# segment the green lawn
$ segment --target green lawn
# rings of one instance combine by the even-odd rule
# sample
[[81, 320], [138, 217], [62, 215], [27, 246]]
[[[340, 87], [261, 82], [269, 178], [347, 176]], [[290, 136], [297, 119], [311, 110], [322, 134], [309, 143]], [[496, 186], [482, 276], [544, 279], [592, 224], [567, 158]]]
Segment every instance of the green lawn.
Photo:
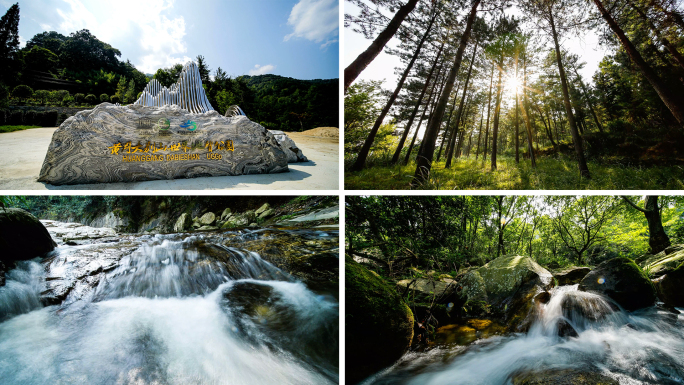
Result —
[[[484, 164], [481, 157], [477, 161], [472, 157], [455, 161], [450, 169], [444, 169], [445, 161], [433, 163], [431, 178], [422, 188], [427, 189], [484, 190], [654, 190], [658, 189], [675, 190], [684, 189], [684, 166], [668, 166], [644, 168], [636, 167], [627, 167], [605, 161], [600, 163], [591, 160], [588, 164], [592, 179], [588, 180], [580, 178], [576, 161], [568, 156], [558, 158], [539, 157], [537, 170], [532, 168], [529, 161], [525, 159], [516, 165], [514, 158], [510, 156], [499, 156], [497, 164], [497, 170], [491, 173], [489, 159]], [[358, 172], [345, 172], [345, 190], [385, 190], [408, 189], [416, 167], [413, 161], [407, 166], [380, 166], [376, 165]]]
[[43, 126], [34, 126], [14, 125], [6, 125], [4, 126], [0, 126], [0, 133], [4, 133], [23, 130], [34, 128], [39, 128]]

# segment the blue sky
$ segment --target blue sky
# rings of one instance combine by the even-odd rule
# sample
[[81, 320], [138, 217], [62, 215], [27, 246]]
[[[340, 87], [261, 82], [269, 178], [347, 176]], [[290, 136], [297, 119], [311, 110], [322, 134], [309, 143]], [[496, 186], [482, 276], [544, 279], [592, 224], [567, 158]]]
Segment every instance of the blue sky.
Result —
[[[339, 0], [139, 0], [94, 1], [84, 0], [19, 0], [20, 14], [19, 33], [23, 44], [37, 33], [54, 30], [66, 35], [84, 28], [122, 52], [121, 60], [129, 59], [143, 73], [154, 73], [157, 69], [193, 59], [198, 55], [203, 55], [213, 74], [219, 65], [229, 76], [254, 75], [269, 73], [301, 79], [339, 78]], [[17, 0], [0, 0], [0, 16], [4, 13]]]

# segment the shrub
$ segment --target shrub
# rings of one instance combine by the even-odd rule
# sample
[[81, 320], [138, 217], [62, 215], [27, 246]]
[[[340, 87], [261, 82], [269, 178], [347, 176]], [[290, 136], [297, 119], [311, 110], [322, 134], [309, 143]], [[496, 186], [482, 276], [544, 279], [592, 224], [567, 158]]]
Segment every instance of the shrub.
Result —
[[106, 94], [104, 93], [100, 95], [100, 101], [104, 103], [105, 102], [109, 102], [110, 100], [109, 96]]
[[57, 121], [56, 125], [59, 126], [66, 120], [67, 120], [69, 116], [65, 113], [61, 113], [58, 118]]
[[32, 88], [26, 85], [19, 85], [14, 88], [12, 92], [12, 96], [21, 100], [23, 99], [24, 100], [32, 97], [34, 92]]
[[94, 105], [97, 101], [97, 100], [96, 96], [92, 94], [88, 94], [85, 98], [86, 103], [87, 103], [90, 105]]
[[60, 102], [66, 97], [70, 95], [71, 94], [67, 91], [65, 90], [58, 90], [56, 91], [57, 97], [59, 101]]
[[1, 110], [0, 111], [0, 126], [5, 125], [6, 125], [7, 119], [7, 115], [8, 111], [3, 109]]
[[44, 120], [43, 120], [41, 125], [44, 127], [55, 127], [56, 125], [57, 120], [58, 116], [58, 112], [56, 111], [46, 111], [44, 115]]
[[111, 103], [116, 104], [116, 103], [120, 103], [120, 99], [119, 96], [115, 95], [114, 94], [111, 98]]
[[44, 90], [38, 90], [34, 92], [34, 98], [38, 100], [40, 104], [45, 104], [47, 100], [48, 100], [50, 95], [50, 91]]
[[23, 111], [19, 110], [17, 111], [12, 111], [10, 112], [7, 120], [7, 124], [10, 125], [22, 125], [23, 123]]
[[37, 111], [35, 117], [34, 125], [40, 126], [44, 126], [45, 118], [45, 112], [41, 111]]
[[37, 115], [36, 111], [26, 111], [24, 115], [23, 121], [25, 125], [37, 125], [36, 115]]
[[68, 95], [67, 96], [66, 95], [62, 101], [62, 105], [65, 106], [69, 106], [74, 103], [74, 99], [72, 96]]
[[0, 108], [8, 107], [9, 103], [9, 95], [10, 97], [9, 89], [4, 84], [0, 84]]
[[55, 105], [59, 104], [63, 98], [63, 96], [61, 100], [60, 97], [60, 93], [57, 91], [53, 91], [49, 92], [48, 100], [50, 104]]
[[77, 104], [79, 104], [83, 102], [85, 97], [84, 94], [80, 93], [76, 93], [74, 96], [74, 99]]

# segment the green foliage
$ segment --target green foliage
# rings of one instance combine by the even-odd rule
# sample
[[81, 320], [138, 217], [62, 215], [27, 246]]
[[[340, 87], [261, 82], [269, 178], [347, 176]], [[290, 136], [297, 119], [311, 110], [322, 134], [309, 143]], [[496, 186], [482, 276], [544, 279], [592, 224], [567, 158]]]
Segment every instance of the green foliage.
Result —
[[49, 98], [50, 94], [50, 91], [44, 90], [38, 90], [34, 92], [34, 98], [38, 100], [40, 104], [45, 104]]
[[12, 91], [12, 96], [16, 98], [25, 100], [30, 98], [33, 97], [33, 89], [30, 87], [26, 85], [17, 85]]
[[36, 45], [30, 48], [29, 50], [24, 52], [24, 62], [27, 69], [42, 72], [48, 72], [55, 71], [59, 65], [59, 57], [54, 53], [48, 49]]
[[88, 94], [85, 98], [85, 102], [91, 105], [93, 105], [97, 103], [97, 98], [96, 96], [92, 94]]
[[380, 112], [380, 104], [382, 101], [382, 81], [359, 81], [349, 87], [345, 96], [344, 104], [345, 140], [345, 152], [355, 152], [354, 149], [359, 148], [362, 144]]
[[115, 96], [119, 98], [119, 100], [125, 100], [125, 97], [127, 89], [127, 80], [125, 76], [121, 76], [117, 85], [116, 90]]
[[8, 87], [1, 83], [0, 84], [0, 109], [5, 108], [9, 105], [9, 99], [10, 95]]
[[9, 125], [11, 126], [4, 125], [0, 125], [0, 133], [4, 133], [17, 131], [29, 129], [34, 128], [38, 128], [42, 126], [28, 125]]
[[62, 100], [62, 106], [70, 106], [74, 103], [74, 99], [72, 96], [68, 95], [66, 95]]
[[14, 3], [0, 19], [0, 83], [6, 83], [11, 84], [10, 82], [14, 80], [15, 75], [18, 70], [16, 58], [19, 46], [19, 35], [18, 31], [19, 21], [19, 8], [18, 3]]
[[136, 99], [135, 84], [135, 80], [131, 79], [128, 85], [124, 99], [124, 102], [128, 104], [133, 103], [134, 103]]
[[110, 100], [109, 96], [105, 93], [102, 93], [99, 98], [102, 103], [107, 102], [111, 101]]
[[111, 98], [111, 103], [116, 104], [116, 103], [120, 103], [121, 101], [119, 97], [120, 96], [114, 95]]
[[85, 95], [81, 93], [77, 93], [74, 95], [74, 99], [75, 103], [79, 104], [83, 102], [85, 98]]

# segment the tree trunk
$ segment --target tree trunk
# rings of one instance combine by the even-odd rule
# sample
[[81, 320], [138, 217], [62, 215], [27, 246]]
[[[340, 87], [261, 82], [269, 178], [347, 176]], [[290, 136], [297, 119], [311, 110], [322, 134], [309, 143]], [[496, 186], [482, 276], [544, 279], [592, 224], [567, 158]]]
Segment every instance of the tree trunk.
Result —
[[485, 139], [483, 155], [483, 162], [486, 162], [486, 158], [488, 150], [489, 138], [490, 113], [491, 111], [491, 101], [492, 93], [493, 77], [495, 66], [492, 62], [492, 71], [490, 77], [490, 85], [488, 95], [487, 115]]
[[[445, 142], [448, 142], [448, 135], [452, 132], [449, 128], [450, 124], [456, 104], [455, 98], [452, 104], [452, 108], [450, 111], [444, 131], [440, 145], [440, 148], [438, 154], [437, 161], [439, 162]], [[448, 148], [447, 146], [447, 150], [448, 152]]]
[[[463, 93], [459, 107], [456, 117], [456, 126], [454, 130], [457, 134], [460, 124], [461, 117], [463, 113], [464, 103], [467, 94], [469, 83], [470, 78], [478, 46], [478, 42], [476, 41], [471, 59], [471, 61], [467, 75], [464, 88]], [[446, 163], [445, 168], [450, 168], [453, 154], [453, 150], [455, 142], [456, 135], [452, 135], [453, 137], [450, 148], [446, 155]]]
[[418, 154], [416, 171], [411, 186], [414, 188], [419, 186], [429, 178], [432, 160], [440, 122], [443, 115], [457, 75], [467, 43], [470, 37], [472, 26], [481, 0], [473, 0], [471, 10], [467, 22], [465, 30], [462, 36], [453, 66], [449, 74], [446, 88], [440, 97], [436, 111], [436, 118], [428, 125], [423, 142], [423, 146], [422, 151]]
[[477, 160], [479, 155], [480, 147], [482, 132], [481, 132], [483, 127], [484, 117], [484, 110], [483, 108], [481, 115], [481, 121], [480, 126], [478, 132], [478, 136], [476, 154], [476, 162]]
[[495, 171], [497, 168], [497, 150], [498, 142], [497, 144], [499, 123], [500, 107], [503, 90], [502, 78], [503, 66], [503, 51], [502, 51], [498, 67], [499, 70], [497, 86], [497, 95], [495, 103], [494, 119], [493, 123], [492, 142], [491, 171]]
[[566, 74], [562, 62], [560, 49], [552, 11], [549, 5], [549, 15], [556, 52], [557, 65], [558, 65], [563, 95], [563, 99], [567, 117], [570, 127], [574, 146], [577, 157], [578, 164], [581, 177], [589, 179], [590, 175], [584, 155], [582, 139], [579, 134], [572, 110], [569, 94]]
[[434, 22], [437, 16], [437, 11], [431, 19], [430, 22], [413, 55], [394, 91], [385, 106], [376, 120], [365, 142], [364, 143], [354, 164], [351, 168], [351, 171], [361, 171], [364, 167], [366, 160], [378, 131], [386, 116], [389, 112], [400, 92], [404, 83], [417, 59], [420, 52], [425, 41], [428, 37], [432, 28]]
[[[523, 57], [523, 85], [522, 89], [523, 97], [523, 109], [522, 107], [523, 118], [525, 122], [527, 132], [530, 157], [532, 167], [536, 167], [536, 157], [534, 152], [532, 134], [532, 127], [528, 111], [527, 90], [526, 65], [527, 65], [526, 56], [526, 51]], [[515, 99], [519, 99], [519, 95], [518, 97]]]
[[445, 42], [443, 42], [439, 50], [433, 65], [429, 73], [415, 107], [406, 126], [391, 162], [392, 164], [396, 164], [399, 160], [400, 154], [405, 144], [406, 139], [409, 133], [414, 120], [416, 116], [432, 77], [434, 71], [439, 61]]
[[404, 164], [407, 165], [410, 158], [410, 155], [413, 149], [422, 122], [427, 115], [431, 103], [432, 105], [432, 98], [442, 69], [442, 65], [438, 70], [437, 75], [435, 78], [435, 81], [432, 87], [429, 95], [427, 104], [426, 104], [422, 115], [420, 119], [408, 150], [404, 160]]
[[377, 56], [382, 50], [387, 43], [395, 34], [404, 20], [413, 10], [418, 2], [418, 0], [409, 0], [406, 4], [400, 7], [398, 11], [390, 22], [386, 27], [376, 38], [367, 49], [356, 58], [349, 66], [345, 68], [344, 77], [344, 92], [346, 93], [348, 88], [355, 80], [358, 76]]
[[658, 206], [658, 196], [646, 196], [645, 205], [646, 210], [645, 213], [649, 229], [649, 245], [653, 254], [658, 253], [671, 245], [669, 238], [664, 230], [660, 213], [660, 209]]
[[593, 105], [590, 99], [590, 96], [586, 87], [581, 77], [578, 73], [576, 68], [572, 67], [579, 81], [581, 87], [583, 91], [585, 99], [589, 108], [595, 123], [600, 132], [603, 132], [603, 128], [601, 124], [598, 119], [597, 115], [593, 107]]
[[600, 0], [593, 0], [595, 4], [598, 8], [602, 16], [616, 35], [625, 49], [631, 60], [635, 62], [644, 76], [652, 86], [663, 102], [668, 108], [681, 126], [684, 126], [684, 106], [681, 100], [665, 85], [652, 68], [648, 65], [632, 43], [627, 37], [624, 32], [615, 21], [605, 8]]

